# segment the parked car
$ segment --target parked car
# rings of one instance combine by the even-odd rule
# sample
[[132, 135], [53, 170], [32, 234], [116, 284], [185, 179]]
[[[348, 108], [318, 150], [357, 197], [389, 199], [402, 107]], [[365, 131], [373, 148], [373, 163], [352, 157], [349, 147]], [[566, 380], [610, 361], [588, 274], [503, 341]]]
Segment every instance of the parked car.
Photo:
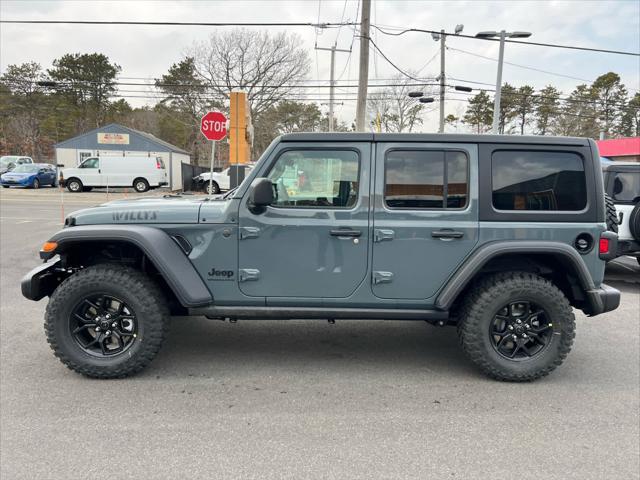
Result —
[[56, 186], [56, 171], [51, 164], [24, 163], [18, 165], [10, 171], [0, 176], [0, 183], [4, 189], [11, 186], [26, 187], [37, 189], [43, 186]]
[[499, 380], [528, 381], [547, 375], [562, 363], [573, 345], [576, 325], [573, 307], [592, 317], [618, 308], [621, 292], [603, 283], [605, 262], [615, 254], [617, 235], [606, 230], [603, 179], [596, 144], [590, 139], [531, 136], [336, 133], [328, 134], [287, 134], [274, 141], [242, 184], [219, 199], [182, 196], [120, 201], [74, 212], [65, 219], [66, 227], [47, 240], [39, 255], [46, 261], [22, 279], [22, 295], [34, 301], [49, 295], [44, 328], [54, 354], [69, 368], [95, 378], [123, 377], [143, 369], [158, 352], [168, 331], [170, 315], [201, 315], [215, 319], [404, 319], [456, 326], [463, 352], [484, 372]]
[[32, 157], [16, 156], [2, 156], [0, 159], [0, 175], [12, 170], [16, 165], [29, 164], [33, 163]]
[[65, 185], [69, 191], [75, 193], [89, 190], [95, 187], [132, 187], [138, 192], [143, 193], [150, 189], [157, 188], [168, 184], [165, 164], [161, 157], [138, 156], [102, 156], [86, 158], [77, 168], [65, 168], [62, 172]]
[[607, 196], [607, 207], [608, 213], [607, 222], [608, 228], [618, 234], [618, 256], [628, 255], [635, 256], [640, 265], [640, 163], [628, 162], [615, 162], [603, 166], [604, 183]]
[[[211, 194], [217, 194], [224, 191], [228, 191], [230, 189], [231, 181], [230, 168], [227, 168], [219, 172], [214, 172], [212, 177], [210, 172], [204, 172], [193, 179], [196, 184], [197, 188]], [[254, 166], [249, 164], [240, 167], [240, 168], [244, 167], [244, 172], [239, 179], [241, 181], [248, 175], [253, 167]], [[213, 180], [210, 184], [210, 177]], [[241, 182], [233, 182], [238, 184]]]

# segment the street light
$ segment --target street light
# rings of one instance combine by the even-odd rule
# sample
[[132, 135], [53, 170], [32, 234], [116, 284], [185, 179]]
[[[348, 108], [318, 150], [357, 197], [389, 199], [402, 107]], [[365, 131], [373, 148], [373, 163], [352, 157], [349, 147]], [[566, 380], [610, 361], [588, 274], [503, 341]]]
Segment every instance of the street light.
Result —
[[474, 37], [487, 39], [496, 37], [500, 37], [500, 42], [498, 66], [494, 104], [493, 126], [492, 130], [494, 134], [498, 133], [500, 110], [502, 75], [505, 38], [527, 38], [533, 35], [529, 32], [518, 31], [512, 32], [507, 32], [503, 30], [499, 32], [491, 31], [478, 32]]

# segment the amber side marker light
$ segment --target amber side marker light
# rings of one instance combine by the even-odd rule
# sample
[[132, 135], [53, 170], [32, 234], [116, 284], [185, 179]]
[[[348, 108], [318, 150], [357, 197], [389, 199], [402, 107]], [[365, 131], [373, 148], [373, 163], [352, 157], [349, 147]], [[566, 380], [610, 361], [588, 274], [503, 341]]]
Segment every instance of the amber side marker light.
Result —
[[44, 243], [41, 249], [42, 252], [48, 253], [52, 252], [56, 249], [58, 245], [57, 242], [47, 242], [45, 243]]

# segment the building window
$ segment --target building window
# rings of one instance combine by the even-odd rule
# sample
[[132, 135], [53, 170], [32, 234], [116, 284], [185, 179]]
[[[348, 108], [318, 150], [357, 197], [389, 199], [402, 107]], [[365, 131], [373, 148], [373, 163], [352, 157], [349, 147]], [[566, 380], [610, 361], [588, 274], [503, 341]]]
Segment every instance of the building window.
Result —
[[541, 151], [511, 151], [502, 150], [493, 152], [491, 165], [492, 173], [492, 204], [497, 210], [562, 211], [581, 211], [586, 207], [587, 199], [584, 167], [582, 158], [577, 153]]
[[385, 160], [385, 191], [384, 196], [385, 204], [390, 208], [421, 209], [461, 209], [467, 205], [468, 197], [468, 156], [462, 151], [414, 150], [393, 150], [387, 153]]
[[287, 150], [280, 155], [267, 176], [274, 184], [275, 200], [272, 206], [279, 207], [352, 208], [357, 202], [359, 183], [359, 156], [357, 152], [352, 150]]

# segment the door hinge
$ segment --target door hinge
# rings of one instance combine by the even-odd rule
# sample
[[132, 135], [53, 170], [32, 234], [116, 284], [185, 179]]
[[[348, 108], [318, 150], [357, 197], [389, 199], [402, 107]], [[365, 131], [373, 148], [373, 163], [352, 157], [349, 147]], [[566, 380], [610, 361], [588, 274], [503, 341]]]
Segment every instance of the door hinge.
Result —
[[239, 237], [241, 240], [244, 239], [255, 238], [259, 237], [260, 233], [260, 229], [256, 227], [240, 227]]
[[378, 243], [379, 242], [385, 241], [389, 241], [394, 239], [395, 233], [393, 230], [387, 229], [374, 229], [374, 242]]
[[256, 269], [240, 269], [239, 272], [239, 281], [242, 282], [251, 281], [255, 281], [259, 279], [260, 275], [260, 271]]
[[392, 272], [380, 271], [374, 271], [373, 274], [373, 282], [374, 284], [391, 283], [393, 280], [393, 274]]

